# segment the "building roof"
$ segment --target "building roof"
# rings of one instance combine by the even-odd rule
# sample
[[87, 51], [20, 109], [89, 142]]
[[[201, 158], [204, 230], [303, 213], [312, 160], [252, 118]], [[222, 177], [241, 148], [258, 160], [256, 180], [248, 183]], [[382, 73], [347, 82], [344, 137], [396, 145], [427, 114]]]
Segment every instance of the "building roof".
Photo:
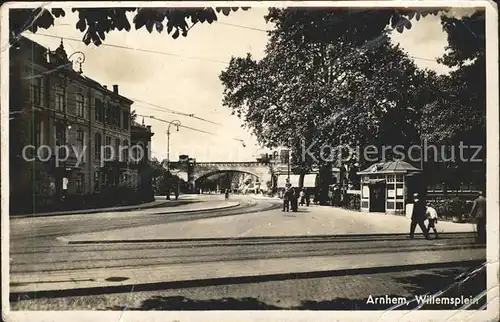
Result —
[[397, 173], [420, 172], [421, 170], [413, 166], [409, 163], [401, 160], [397, 160], [395, 161], [385, 162], [372, 164], [371, 166], [362, 171], [358, 172], [358, 174], [366, 174]]
[[[120, 99], [125, 101], [130, 104], [134, 103], [134, 101], [126, 97], [116, 93], [111, 89], [106, 88], [106, 87], [93, 79], [89, 77], [82, 75], [71, 68], [61, 68], [57, 71], [69, 73], [72, 76], [77, 78], [85, 83], [90, 86], [102, 91], [111, 96], [114, 96]], [[49, 49], [34, 41], [21, 35], [21, 39], [20, 41], [28, 44], [32, 46], [32, 51], [36, 48], [37, 52], [40, 52], [38, 58], [42, 58], [47, 65], [51, 65], [46, 60], [45, 56], [43, 55], [51, 51]], [[61, 41], [61, 45], [53, 52], [63, 56], [67, 61], [67, 55], [64, 48], [62, 40]]]
[[132, 121], [131, 126], [131, 133], [136, 133], [134, 134], [142, 133], [142, 135], [147, 135], [150, 137], [151, 137], [155, 134], [151, 131], [151, 127], [152, 126], [148, 125], [141, 124], [135, 121]]

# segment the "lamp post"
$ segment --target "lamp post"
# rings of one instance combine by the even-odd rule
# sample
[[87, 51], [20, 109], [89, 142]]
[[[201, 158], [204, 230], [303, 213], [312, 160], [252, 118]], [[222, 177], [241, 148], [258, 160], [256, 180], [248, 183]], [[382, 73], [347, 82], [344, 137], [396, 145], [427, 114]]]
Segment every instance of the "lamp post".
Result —
[[179, 131], [179, 126], [181, 125], [180, 121], [176, 120], [174, 120], [170, 122], [169, 123], [167, 130], [167, 158], [166, 163], [167, 167], [167, 171], [170, 171], [169, 162], [169, 158], [170, 140], [170, 133], [171, 135], [170, 129], [173, 123], [176, 127], [177, 131]]
[[[170, 163], [169, 159], [170, 141], [170, 133], [171, 135], [170, 129], [172, 125], [172, 124], [176, 126], [177, 131], [179, 131], [179, 127], [181, 124], [179, 120], [174, 120], [170, 122], [169, 123], [167, 130], [167, 153], [166, 166], [168, 174], [170, 174]], [[167, 190], [166, 195], [166, 199], [169, 200], [170, 200], [170, 187], [168, 187]], [[168, 182], [169, 184], [171, 183], [169, 182]]]
[[273, 165], [272, 170], [272, 180], [273, 178], [272, 193], [274, 194], [278, 185], [277, 178], [278, 180], [278, 176], [276, 174], [277, 166], [279, 155], [278, 151], [274, 151], [273, 153], [272, 162]]
[[288, 164], [287, 175], [288, 181], [290, 184], [290, 176], [291, 164], [290, 166], [291, 160], [291, 152], [292, 151], [288, 150], [288, 159], [287, 166]]
[[287, 167], [288, 165], [287, 174], [287, 178], [289, 184], [290, 182], [290, 178], [291, 166], [292, 152], [292, 148], [291, 150], [292, 143], [290, 139], [289, 138], [289, 142], [288, 146], [289, 146], [287, 153]]

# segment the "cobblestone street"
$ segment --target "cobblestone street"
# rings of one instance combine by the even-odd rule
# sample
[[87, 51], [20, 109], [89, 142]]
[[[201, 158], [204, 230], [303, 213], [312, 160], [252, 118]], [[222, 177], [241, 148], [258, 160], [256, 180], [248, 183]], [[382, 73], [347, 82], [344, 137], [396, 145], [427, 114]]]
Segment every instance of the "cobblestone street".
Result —
[[[367, 303], [369, 297], [405, 297], [411, 300], [417, 295], [422, 295], [430, 291], [434, 292], [443, 289], [452, 284], [457, 276], [469, 270], [470, 266], [456, 266], [446, 268], [367, 274], [290, 279], [238, 284], [203, 286], [146, 292], [135, 292], [118, 294], [25, 300], [12, 303], [12, 310], [125, 310], [263, 310], [295, 309], [320, 310], [375, 310], [386, 309], [393, 305], [378, 305]], [[485, 283], [483, 274], [463, 285], [460, 294], [466, 296], [472, 284], [476, 284], [477, 289], [484, 289]], [[443, 309], [435, 306], [428, 308]]]

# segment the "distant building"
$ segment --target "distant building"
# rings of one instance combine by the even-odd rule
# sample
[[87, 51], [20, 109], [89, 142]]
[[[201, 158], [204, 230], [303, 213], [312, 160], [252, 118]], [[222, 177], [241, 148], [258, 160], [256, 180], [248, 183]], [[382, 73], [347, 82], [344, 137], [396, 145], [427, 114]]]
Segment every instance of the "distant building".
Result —
[[[121, 185], [138, 170], [128, 168], [126, 147], [130, 146], [131, 138], [130, 110], [133, 101], [119, 94], [118, 85], [113, 85], [112, 90], [74, 70], [62, 43], [55, 51], [50, 51], [39, 44], [24, 37], [19, 40], [19, 47], [10, 47], [10, 177], [11, 212], [40, 211], [45, 207], [56, 206], [63, 198], [74, 200], [75, 204], [88, 200], [88, 196], [100, 193], [103, 189]], [[69, 150], [69, 156], [65, 162], [55, 162], [65, 157], [65, 150], [56, 151], [58, 146], [66, 146]], [[110, 149], [102, 149], [103, 146], [113, 146], [116, 151], [114, 157]], [[104, 162], [105, 157], [109, 157], [110, 161]]]
[[[130, 179], [134, 184], [142, 201], [152, 201], [154, 200], [153, 181], [153, 170], [150, 163], [151, 159], [151, 139], [154, 134], [151, 130], [151, 126], [142, 125], [136, 122], [132, 122], [131, 131], [131, 146], [133, 147], [130, 152], [131, 159], [129, 164], [129, 168], [138, 171], [132, 174], [134, 177]], [[128, 181], [128, 178], [124, 178], [124, 181]]]

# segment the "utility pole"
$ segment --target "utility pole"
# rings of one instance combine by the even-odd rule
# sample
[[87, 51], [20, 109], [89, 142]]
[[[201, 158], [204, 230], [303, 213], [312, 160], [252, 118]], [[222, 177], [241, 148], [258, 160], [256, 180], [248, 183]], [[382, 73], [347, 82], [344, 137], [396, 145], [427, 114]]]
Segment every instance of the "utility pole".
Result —
[[290, 148], [287, 152], [287, 158], [288, 156], [287, 165], [287, 178], [289, 184], [290, 182], [290, 178], [291, 166], [290, 162], [291, 164], [291, 153]]
[[179, 126], [181, 125], [180, 121], [176, 120], [170, 121], [167, 130], [167, 156], [166, 163], [167, 175], [169, 175], [169, 179], [167, 183], [166, 199], [170, 201], [170, 180], [170, 160], [169, 156], [170, 142], [170, 137], [171, 131], [170, 133], [170, 128], [172, 124], [176, 125], [177, 131], [179, 131]]

